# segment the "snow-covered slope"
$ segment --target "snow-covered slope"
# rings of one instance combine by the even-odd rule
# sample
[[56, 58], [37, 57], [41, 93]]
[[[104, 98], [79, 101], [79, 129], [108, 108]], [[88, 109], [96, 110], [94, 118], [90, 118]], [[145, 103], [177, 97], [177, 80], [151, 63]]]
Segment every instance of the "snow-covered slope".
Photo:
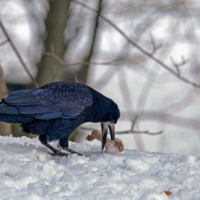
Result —
[[[75, 150], [82, 152], [85, 156], [81, 157], [76, 155], [71, 155], [67, 157], [58, 157], [51, 156], [46, 148], [41, 145], [38, 139], [30, 139], [26, 137], [19, 138], [7, 137], [0, 137], [0, 199], [11, 200], [9, 199], [20, 200], [24, 199], [29, 200], [84, 200], [130, 200], [164, 200], [171, 199], [176, 200], [180, 199], [183, 200], [200, 199], [200, 163], [199, 158], [191, 156], [171, 155], [156, 153], [144, 153], [133, 150], [125, 150], [121, 153], [117, 155], [110, 155], [100, 150], [100, 146], [94, 146], [84, 143], [80, 144], [70, 143], [70, 147]], [[172, 195], [168, 196], [162, 191], [166, 191], [171, 187], [177, 187], [170, 189]]]

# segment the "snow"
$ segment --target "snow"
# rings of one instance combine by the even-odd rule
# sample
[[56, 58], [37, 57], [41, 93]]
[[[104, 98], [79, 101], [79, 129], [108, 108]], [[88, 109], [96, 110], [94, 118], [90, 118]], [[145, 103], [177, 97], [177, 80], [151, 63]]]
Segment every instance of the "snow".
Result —
[[[126, 150], [116, 155], [111, 155], [101, 151], [101, 145], [94, 145], [86, 143], [70, 143], [71, 148], [84, 154], [84, 156], [70, 155], [66, 157], [51, 156], [48, 149], [40, 144], [37, 138], [31, 139], [24, 136], [23, 138], [5, 137], [0, 137], [0, 199], [5, 200], [11, 199], [42, 200], [80, 200], [94, 200], [108, 200], [130, 200], [157, 200], [200, 199], [200, 161], [199, 157], [169, 154], [153, 153], [148, 152], [146, 153], [133, 150]], [[168, 191], [170, 187], [173, 195], [167, 196], [164, 191]]]

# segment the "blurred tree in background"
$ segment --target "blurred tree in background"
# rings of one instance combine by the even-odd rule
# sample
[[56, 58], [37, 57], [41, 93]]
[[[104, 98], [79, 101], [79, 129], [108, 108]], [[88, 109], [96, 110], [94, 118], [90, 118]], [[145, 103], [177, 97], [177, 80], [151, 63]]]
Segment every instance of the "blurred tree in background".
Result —
[[[200, 26], [199, 11], [200, 5], [199, 1], [179, 0], [130, 1], [94, 0], [71, 1], [67, 0], [28, 0], [6, 1], [0, 0], [0, 6], [1, 22], [10, 38], [8, 38], [1, 27], [0, 32], [0, 56], [3, 73], [9, 91], [40, 86], [53, 81], [77, 81], [87, 84], [113, 99], [119, 105], [121, 112], [121, 117], [116, 129], [121, 135], [126, 147], [146, 151], [175, 152], [200, 155], [199, 139], [200, 121], [199, 104], [200, 64], [199, 48]], [[12, 135], [18, 136], [24, 134], [17, 125], [13, 125]], [[16, 49], [21, 56], [30, 74], [26, 71], [16, 52], [12, 47], [11, 42], [15, 45]], [[10, 134], [9, 127], [4, 129], [5, 124], [0, 123], [1, 134], [6, 135]], [[0, 89], [2, 94], [6, 90], [1, 76]], [[78, 128], [80, 136], [89, 133]], [[97, 128], [97, 126], [88, 123], [87, 127]], [[78, 139], [76, 131], [73, 140]], [[135, 129], [129, 130], [133, 124]], [[157, 135], [161, 130], [163, 134]], [[154, 132], [156, 136], [151, 136]], [[148, 135], [137, 134], [143, 133]]]
[[[62, 0], [57, 1], [53, 0], [49, 0], [49, 12], [47, 13], [47, 17], [45, 21], [46, 33], [44, 40], [44, 45], [45, 51], [51, 51], [52, 47], [56, 53], [59, 57], [63, 59], [67, 48], [67, 44], [64, 43], [64, 33], [68, 19], [68, 15], [70, 3], [70, 1]], [[44, 53], [39, 63], [38, 64], [38, 72], [37, 77], [36, 79], [39, 84], [39, 85], [43, 85], [52, 81], [54, 77], [54, 71], [56, 66], [56, 70], [60, 70], [60, 65], [54, 58], [47, 56]], [[61, 80], [64, 78], [60, 77], [58, 78]]]

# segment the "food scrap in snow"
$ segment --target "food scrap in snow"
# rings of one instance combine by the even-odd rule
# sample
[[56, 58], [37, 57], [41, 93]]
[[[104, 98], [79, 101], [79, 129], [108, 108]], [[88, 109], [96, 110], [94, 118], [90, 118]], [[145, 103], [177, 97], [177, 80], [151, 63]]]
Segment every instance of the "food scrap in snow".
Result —
[[177, 187], [171, 187], [167, 190], [169, 191], [164, 191], [164, 193], [168, 196], [172, 195], [172, 192], [170, 190], [173, 188], [179, 188]]
[[164, 193], [168, 196], [172, 195], [172, 192], [170, 191], [164, 191]]
[[[105, 148], [107, 153], [111, 154], [115, 154], [123, 151], [124, 147], [124, 146], [121, 140], [117, 138], [116, 137], [114, 141], [110, 140], [107, 136], [106, 141]], [[99, 130], [93, 130], [90, 136], [89, 134], [86, 139], [89, 141], [91, 141], [95, 139], [100, 140], [98, 141], [102, 142], [102, 132]]]

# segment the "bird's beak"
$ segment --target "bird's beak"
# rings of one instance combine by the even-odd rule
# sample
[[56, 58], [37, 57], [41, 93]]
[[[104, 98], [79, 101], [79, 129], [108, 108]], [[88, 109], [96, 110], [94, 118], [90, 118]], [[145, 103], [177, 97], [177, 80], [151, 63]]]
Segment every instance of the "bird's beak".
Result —
[[115, 138], [115, 126], [114, 122], [109, 122], [108, 126], [109, 128], [111, 139], [112, 140], [116, 139]]
[[112, 140], [116, 139], [115, 138], [115, 124], [112, 122], [103, 122], [101, 123], [102, 137], [102, 149], [103, 151], [106, 141], [108, 128], [109, 128], [111, 139]]
[[108, 122], [101, 122], [102, 137], [102, 149], [103, 151], [106, 142], [108, 127]]

